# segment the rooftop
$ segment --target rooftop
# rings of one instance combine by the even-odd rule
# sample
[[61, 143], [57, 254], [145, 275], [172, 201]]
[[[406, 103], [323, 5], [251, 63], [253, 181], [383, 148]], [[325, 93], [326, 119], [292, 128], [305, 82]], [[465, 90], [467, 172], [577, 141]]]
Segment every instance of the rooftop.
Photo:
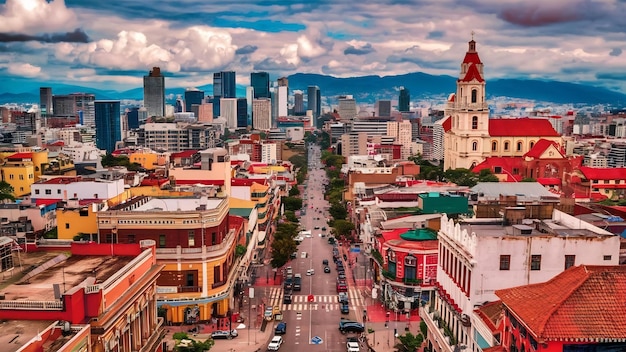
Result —
[[206, 210], [218, 208], [224, 199], [218, 198], [191, 197], [187, 198], [179, 197], [181, 198], [153, 198], [141, 205], [133, 209], [132, 211], [153, 211], [157, 210], [174, 211], [195, 211], [202, 206], [206, 206]]
[[20, 350], [27, 343], [41, 332], [48, 328], [55, 321], [45, 320], [38, 320], [34, 321], [28, 320], [2, 320], [0, 323], [0, 330], [3, 332], [0, 335], [0, 344], [2, 351], [9, 352], [14, 352]]
[[20, 254], [23, 263], [32, 263], [30, 267], [23, 264], [23, 267], [26, 271], [31, 268], [22, 278], [13, 282], [6, 282], [0, 286], [4, 295], [4, 301], [55, 301], [54, 285], [58, 284], [61, 292], [65, 292], [86, 281], [90, 284], [105, 281], [117, 273], [122, 268], [136, 257], [130, 256], [83, 256], [77, 255], [69, 256], [65, 253], [58, 252], [54, 253], [49, 252], [43, 256], [37, 253], [24, 253]]
[[504, 226], [502, 218], [473, 218], [471, 219], [464, 219], [459, 222], [462, 230], [466, 230], [470, 235], [473, 231], [479, 237], [499, 237], [504, 236], [527, 237], [549, 237], [547, 236], [570, 238], [597, 238], [610, 236], [614, 235], [599, 228], [597, 232], [590, 229], [574, 227], [559, 221], [551, 219], [540, 220], [536, 219], [525, 219], [523, 225]]

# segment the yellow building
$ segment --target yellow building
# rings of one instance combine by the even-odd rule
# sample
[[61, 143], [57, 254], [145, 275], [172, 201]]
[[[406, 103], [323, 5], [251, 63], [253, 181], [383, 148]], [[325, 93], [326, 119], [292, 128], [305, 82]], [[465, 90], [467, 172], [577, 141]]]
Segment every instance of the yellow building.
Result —
[[83, 240], [97, 240], [98, 231], [97, 216], [97, 212], [105, 206], [106, 202], [96, 202], [92, 201], [82, 202], [78, 200], [72, 200], [67, 202], [65, 206], [56, 209], [58, 239], [63, 240], [74, 240], [78, 235]]
[[154, 152], [142, 151], [132, 152], [128, 157], [130, 162], [139, 164], [143, 168], [149, 170], [153, 170], [159, 166], [164, 166], [167, 162], [167, 157], [163, 154], [158, 153]]

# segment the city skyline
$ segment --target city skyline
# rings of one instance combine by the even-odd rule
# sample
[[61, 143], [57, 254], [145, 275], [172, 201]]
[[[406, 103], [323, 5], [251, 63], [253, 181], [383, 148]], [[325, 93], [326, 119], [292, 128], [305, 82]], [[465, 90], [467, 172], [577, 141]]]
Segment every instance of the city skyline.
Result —
[[626, 3], [612, 0], [600, 1], [587, 0], [542, 2], [492, 1], [364, 1], [359, 3], [320, 1], [292, 1], [286, 6], [283, 1], [243, 1], [236, 3], [219, 3], [190, 0], [168, 3], [111, 1], [99, 2], [28, 0], [0, 0], [0, 80], [11, 83], [11, 87], [3, 87], [17, 93], [25, 79], [47, 81], [105, 89], [124, 90], [142, 86], [143, 74], [158, 65], [166, 76], [168, 87], [192, 87], [210, 84], [215, 71], [236, 71], [238, 85], [250, 85], [250, 71], [268, 71], [272, 80], [298, 72], [314, 73], [343, 77], [374, 75], [385, 76], [416, 72], [457, 76], [460, 59], [473, 35], [485, 67], [485, 75], [488, 79], [501, 78], [549, 79], [593, 85], [626, 92], [624, 76], [626, 65], [622, 52], [626, 45], [626, 34], [620, 28], [620, 14], [626, 11]]

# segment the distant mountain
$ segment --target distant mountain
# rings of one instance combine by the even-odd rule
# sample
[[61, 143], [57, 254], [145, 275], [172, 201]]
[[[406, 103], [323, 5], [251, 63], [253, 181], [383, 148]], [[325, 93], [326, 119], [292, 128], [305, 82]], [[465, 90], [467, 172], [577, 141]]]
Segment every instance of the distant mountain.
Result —
[[[445, 75], [431, 75], [418, 72], [401, 75], [380, 77], [381, 76], [368, 76], [345, 78], [339, 78], [325, 75], [298, 73], [288, 77], [290, 90], [302, 90], [306, 96], [307, 87], [311, 85], [319, 86], [323, 97], [330, 103], [336, 104], [336, 95], [353, 95], [359, 104], [370, 104], [380, 99], [396, 100], [401, 85], [410, 90], [411, 100], [434, 100], [443, 101], [449, 94], [455, 92], [457, 78]], [[523, 79], [494, 79], [487, 82], [488, 98], [504, 97], [560, 104], [606, 104], [621, 107], [626, 105], [626, 94], [594, 86], [554, 81]], [[54, 94], [67, 94], [77, 92], [86, 92], [95, 94], [98, 100], [114, 99], [143, 100], [143, 88], [140, 87], [121, 92], [88, 88], [75, 85], [55, 84], [24, 79], [9, 79], [0, 86], [0, 104], [9, 103], [39, 103], [39, 86], [52, 86]], [[165, 90], [171, 104], [176, 96], [184, 94], [185, 88], [173, 87]], [[212, 94], [212, 84], [197, 87], [208, 95]], [[245, 87], [237, 86], [237, 96], [245, 97]]]

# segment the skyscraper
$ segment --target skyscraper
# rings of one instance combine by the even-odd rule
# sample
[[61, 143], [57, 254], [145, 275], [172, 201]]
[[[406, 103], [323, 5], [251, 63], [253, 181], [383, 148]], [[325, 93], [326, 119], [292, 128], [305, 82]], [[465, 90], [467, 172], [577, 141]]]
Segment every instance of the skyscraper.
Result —
[[53, 115], [52, 87], [40, 87], [40, 111], [42, 117], [49, 117]]
[[410, 91], [404, 87], [400, 87], [398, 105], [398, 111], [403, 112], [409, 112], [410, 110]]
[[320, 117], [321, 113], [321, 95], [320, 90], [318, 86], [309, 86], [307, 89], [307, 110], [311, 110], [314, 118]]
[[263, 98], [259, 99], [253, 99], [253, 127], [255, 130], [268, 131], [271, 127], [271, 102], [270, 98]]
[[52, 98], [52, 109], [54, 112], [55, 116], [73, 117], [80, 116], [81, 118], [80, 123], [85, 126], [93, 127], [95, 124], [94, 108], [95, 94], [79, 93], [73, 93], [68, 95], [54, 95]]
[[294, 94], [294, 115], [298, 116], [305, 115], [306, 112], [304, 108], [304, 101], [303, 92], [295, 89]]
[[389, 100], [380, 100], [375, 102], [375, 115], [378, 117], [390, 117], [391, 115], [391, 101]]
[[353, 120], [357, 115], [357, 109], [356, 102], [352, 95], [347, 95], [343, 96], [338, 96], [338, 106], [337, 111], [339, 115], [342, 122], [348, 122]]
[[229, 130], [234, 131], [237, 127], [237, 98], [220, 98], [221, 112], [220, 116], [226, 119], [226, 126]]
[[162, 75], [159, 67], [153, 67], [148, 76], [144, 76], [144, 105], [148, 112], [148, 116], [165, 116], [165, 77]]
[[248, 112], [247, 107], [248, 109], [247, 99], [245, 98], [237, 98], [237, 128], [246, 128], [248, 125]]
[[99, 149], [106, 150], [108, 154], [115, 150], [116, 142], [121, 140], [121, 129], [120, 106], [120, 101], [95, 101], [95, 112], [96, 134], [96, 144]]
[[269, 87], [270, 87], [269, 83], [270, 81], [268, 72], [252, 72], [250, 75], [251, 86], [254, 88], [254, 99], [263, 98], [270, 98]]
[[186, 113], [187, 112], [191, 112], [192, 111], [191, 107], [195, 104], [198, 105], [202, 104], [202, 103], [204, 99], [204, 91], [199, 90], [195, 88], [187, 88], [184, 94], [185, 108]]
[[233, 71], [224, 71], [220, 72], [213, 73], [213, 106], [214, 116], [221, 116], [221, 104], [220, 99], [225, 98], [236, 98], [236, 73]]

